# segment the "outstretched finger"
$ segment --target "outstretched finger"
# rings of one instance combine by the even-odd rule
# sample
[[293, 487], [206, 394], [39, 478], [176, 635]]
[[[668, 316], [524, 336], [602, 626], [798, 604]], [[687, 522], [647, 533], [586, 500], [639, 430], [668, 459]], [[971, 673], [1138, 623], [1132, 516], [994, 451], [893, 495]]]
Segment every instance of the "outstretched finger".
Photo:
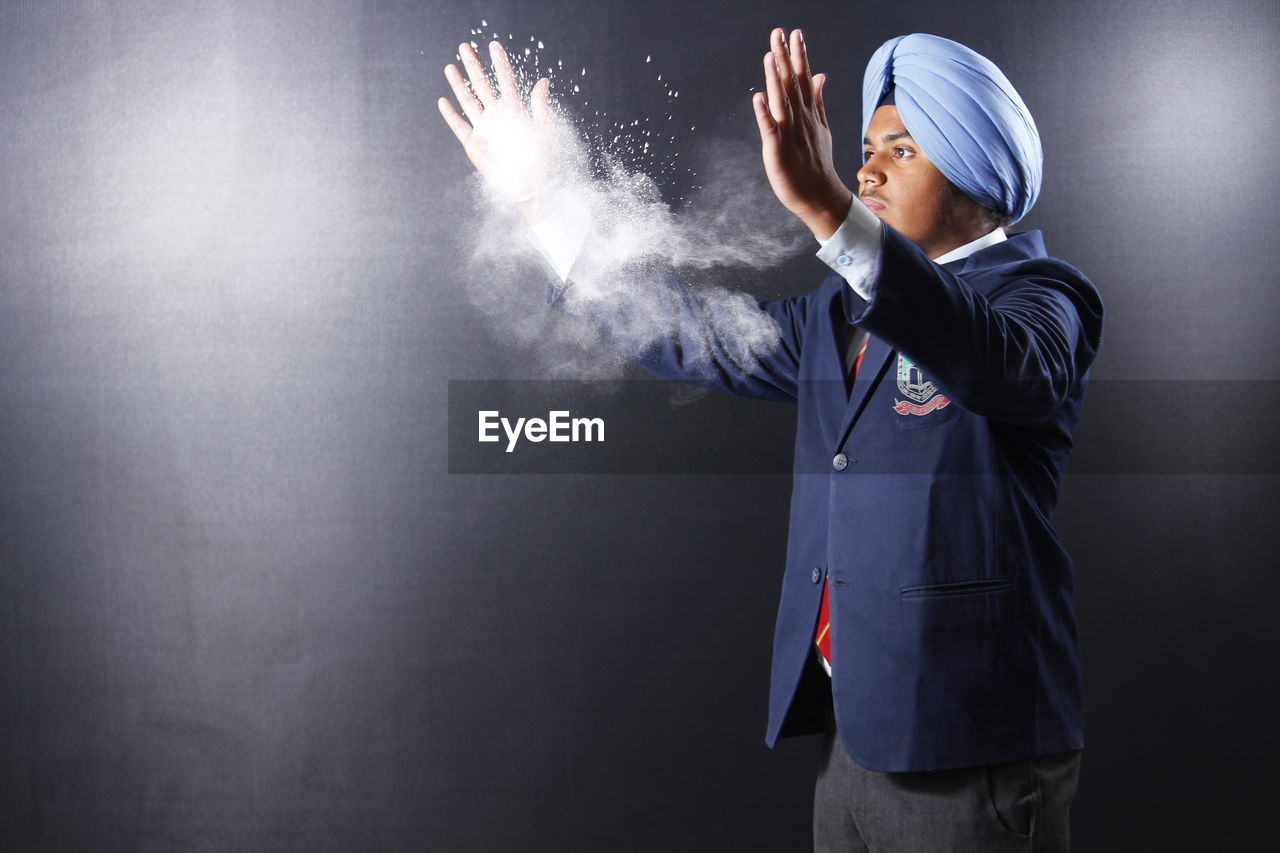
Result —
[[501, 43], [495, 40], [490, 42], [489, 49], [492, 64], [498, 84], [499, 98], [509, 98], [518, 101], [520, 96], [520, 91], [508, 56]]
[[829, 127], [829, 123], [825, 110], [824, 90], [827, 80], [827, 76], [823, 73], [813, 76], [813, 101], [816, 112], [820, 121], [825, 127]]
[[459, 142], [466, 146], [473, 132], [472, 126], [460, 115], [448, 99], [441, 97], [437, 103], [439, 111]]
[[802, 31], [797, 29], [791, 33], [790, 44], [790, 57], [794, 74], [801, 96], [806, 104], [812, 104], [812, 88], [810, 67]]
[[776, 61], [776, 55], [772, 52], [764, 55], [764, 72], [768, 105], [773, 122], [781, 124], [790, 120], [791, 114], [791, 107], [785, 94]]
[[479, 120], [485, 108], [463, 79], [461, 71], [455, 65], [451, 64], [445, 67], [445, 75], [457, 100], [467, 117], [473, 125]]
[[459, 48], [459, 54], [466, 69], [471, 88], [478, 100], [486, 107], [490, 106], [496, 98], [487, 72], [473, 46], [469, 43], [463, 43]]
[[752, 99], [754, 111], [762, 141], [766, 141], [778, 132], [778, 128], [770, 113], [765, 94], [761, 93], [755, 93]]
[[544, 77], [538, 80], [533, 89], [530, 96], [530, 107], [535, 122], [543, 125], [550, 124], [552, 117], [550, 99], [550, 80]]
[[794, 67], [787, 43], [785, 31], [779, 28], [774, 30], [771, 34], [771, 46], [779, 78], [784, 94], [790, 99], [798, 99], [800, 95], [796, 84]]

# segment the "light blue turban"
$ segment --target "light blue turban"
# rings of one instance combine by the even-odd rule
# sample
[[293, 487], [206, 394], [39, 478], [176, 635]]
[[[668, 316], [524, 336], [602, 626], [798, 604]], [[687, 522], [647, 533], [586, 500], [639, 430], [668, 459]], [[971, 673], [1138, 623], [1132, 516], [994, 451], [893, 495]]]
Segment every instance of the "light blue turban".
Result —
[[877, 104], [891, 86], [903, 125], [931, 161], [952, 184], [981, 205], [1006, 214], [1016, 223], [1032, 208], [1038, 196], [1042, 180], [1043, 155], [1038, 132], [1030, 112], [1008, 79], [989, 59], [954, 41], [929, 34], [916, 33], [887, 40], [873, 55], [864, 74], [862, 134], [864, 138]]

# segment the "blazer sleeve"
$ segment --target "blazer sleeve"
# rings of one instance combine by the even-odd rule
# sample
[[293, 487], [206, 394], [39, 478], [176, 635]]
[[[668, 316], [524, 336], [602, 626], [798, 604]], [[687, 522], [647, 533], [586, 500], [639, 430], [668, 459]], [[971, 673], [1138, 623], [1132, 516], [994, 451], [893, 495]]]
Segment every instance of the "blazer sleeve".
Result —
[[649, 371], [663, 377], [693, 383], [714, 390], [746, 397], [781, 402], [795, 402], [797, 397], [804, 332], [815, 294], [773, 301], [757, 301], [740, 293], [718, 292], [711, 297], [675, 280], [644, 286], [642, 292], [630, 296], [584, 304], [565, 299], [573, 283], [565, 285], [550, 283], [547, 301], [553, 308], [586, 318], [612, 347]]
[[985, 271], [981, 288], [927, 259], [919, 248], [890, 228], [885, 228], [878, 277], [869, 303], [857, 297], [845, 301], [850, 318], [918, 363], [965, 409], [993, 419], [1026, 425], [1043, 423], [1056, 415], [1093, 362], [1101, 343], [1102, 303], [1095, 286], [1074, 267], [1052, 258], [1029, 259]]

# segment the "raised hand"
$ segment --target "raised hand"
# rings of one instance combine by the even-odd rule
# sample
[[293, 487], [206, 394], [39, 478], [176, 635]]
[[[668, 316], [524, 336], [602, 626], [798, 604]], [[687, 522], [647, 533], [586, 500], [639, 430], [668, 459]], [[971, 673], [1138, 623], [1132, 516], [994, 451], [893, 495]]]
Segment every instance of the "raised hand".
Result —
[[761, 137], [763, 162], [771, 187], [782, 204], [805, 223], [818, 239], [824, 240], [833, 235], [848, 214], [854, 196], [836, 173], [832, 156], [832, 142], [823, 99], [825, 74], [812, 75], [801, 30], [793, 30], [789, 40], [785, 31], [779, 28], [770, 33], [771, 51], [764, 56], [766, 92], [753, 95], [753, 104]]
[[466, 69], [467, 81], [456, 65], [447, 65], [445, 74], [465, 118], [446, 97], [438, 99], [438, 108], [474, 166], [489, 186], [504, 201], [518, 205], [527, 218], [535, 218], [539, 199], [551, 185], [556, 164], [556, 129], [550, 105], [550, 84], [547, 78], [539, 79], [531, 91], [528, 106], [524, 100], [508, 56], [499, 42], [488, 45], [497, 88], [491, 84], [489, 75], [472, 45], [465, 43], [459, 46], [459, 54]]

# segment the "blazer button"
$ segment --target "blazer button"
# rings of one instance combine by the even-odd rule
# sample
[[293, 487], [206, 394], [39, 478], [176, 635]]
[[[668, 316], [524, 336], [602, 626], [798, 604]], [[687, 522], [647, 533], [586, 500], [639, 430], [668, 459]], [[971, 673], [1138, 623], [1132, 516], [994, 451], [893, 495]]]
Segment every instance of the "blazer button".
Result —
[[811, 573], [811, 577], [814, 584], [819, 583], [822, 577], [822, 572], [820, 567], [814, 567]]
[[833, 468], [837, 471], [842, 471], [846, 469], [848, 465], [848, 458], [844, 453], [839, 453], [834, 457], [832, 462]]

